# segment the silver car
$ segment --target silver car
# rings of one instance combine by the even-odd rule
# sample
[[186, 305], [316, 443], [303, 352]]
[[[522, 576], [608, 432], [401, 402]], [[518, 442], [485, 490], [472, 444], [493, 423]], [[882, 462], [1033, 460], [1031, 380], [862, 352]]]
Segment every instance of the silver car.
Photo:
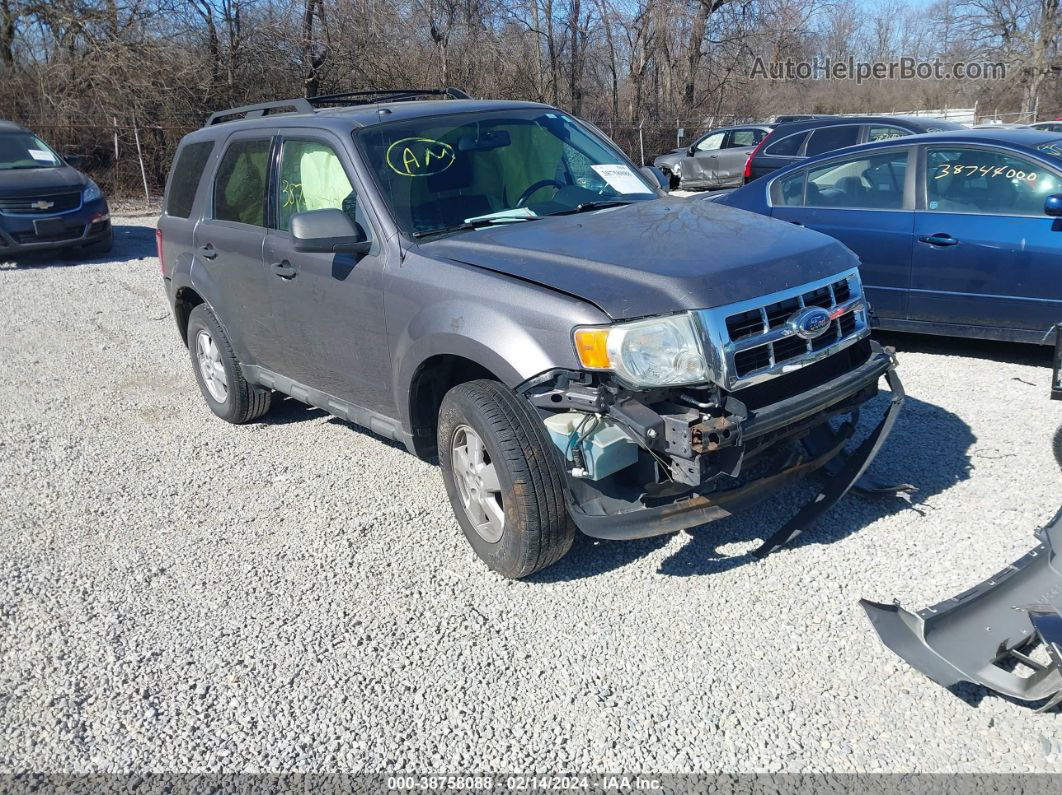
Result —
[[706, 189], [736, 187], [743, 184], [744, 167], [749, 154], [771, 131], [772, 125], [743, 125], [710, 130], [688, 147], [676, 149], [655, 159], [654, 166], [662, 169], [669, 178], [671, 189]]

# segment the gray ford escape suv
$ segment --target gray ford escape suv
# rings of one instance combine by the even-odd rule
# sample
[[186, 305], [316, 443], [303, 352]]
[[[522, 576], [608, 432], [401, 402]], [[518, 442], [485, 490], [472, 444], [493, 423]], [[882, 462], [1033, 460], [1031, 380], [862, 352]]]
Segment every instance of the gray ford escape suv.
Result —
[[[598, 131], [553, 107], [527, 102], [475, 101], [453, 88], [436, 91], [365, 92], [269, 103], [217, 113], [179, 145], [158, 227], [158, 246], [167, 294], [204, 398], [215, 415], [236, 424], [261, 418], [275, 392], [286, 394], [400, 442], [418, 456], [437, 457], [457, 519], [473, 549], [490, 567], [509, 577], [526, 576], [560, 559], [570, 547], [575, 530], [606, 539], [641, 538], [697, 525], [728, 515], [819, 468], [829, 473], [821, 492], [765, 541], [758, 554], [774, 550], [808, 527], [859, 481], [887, 435], [904, 396], [890, 354], [871, 342], [856, 258], [838, 242], [796, 226], [708, 203], [669, 198]], [[888, 378], [894, 399], [871, 436], [849, 445], [859, 407], [877, 393], [879, 378]]]

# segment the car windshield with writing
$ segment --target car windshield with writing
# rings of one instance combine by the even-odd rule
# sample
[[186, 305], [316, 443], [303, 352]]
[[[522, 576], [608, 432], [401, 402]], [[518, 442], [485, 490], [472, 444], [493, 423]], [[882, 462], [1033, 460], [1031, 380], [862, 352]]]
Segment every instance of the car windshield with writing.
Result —
[[0, 134], [0, 170], [39, 168], [51, 168], [60, 166], [63, 162], [45, 143], [33, 135], [25, 133]]
[[658, 198], [654, 187], [624, 156], [589, 129], [563, 113], [530, 109], [440, 116], [379, 125], [357, 131], [354, 135], [397, 222], [410, 236], [419, 237], [504, 223], [526, 222], [547, 216], [594, 210], [615, 205]]

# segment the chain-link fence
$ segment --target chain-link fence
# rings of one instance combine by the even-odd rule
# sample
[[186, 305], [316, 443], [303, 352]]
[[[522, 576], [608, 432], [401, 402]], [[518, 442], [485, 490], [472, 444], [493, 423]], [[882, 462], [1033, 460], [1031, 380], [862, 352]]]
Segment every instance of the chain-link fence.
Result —
[[120, 198], [152, 198], [161, 194], [177, 145], [182, 137], [199, 126], [194, 122], [178, 125], [139, 124], [132, 121], [113, 118], [107, 121], [91, 122], [58, 122], [46, 120], [23, 119], [19, 121], [64, 156], [73, 155], [79, 158], [78, 167], [98, 183], [108, 195]]

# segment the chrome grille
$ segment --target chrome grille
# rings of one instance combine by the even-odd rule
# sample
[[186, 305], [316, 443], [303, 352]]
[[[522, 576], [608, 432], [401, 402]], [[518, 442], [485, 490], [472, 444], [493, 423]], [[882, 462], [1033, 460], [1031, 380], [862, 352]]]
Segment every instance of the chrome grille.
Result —
[[76, 191], [23, 197], [0, 198], [0, 213], [11, 214], [20, 214], [49, 215], [72, 211], [81, 207], [82, 191]]
[[[867, 336], [869, 332], [866, 307], [858, 271], [853, 271], [756, 299], [698, 312], [706, 344], [706, 351], [715, 381], [728, 390], [739, 389], [786, 373], [827, 357]], [[829, 324], [821, 335], [811, 339], [798, 334], [793, 318], [809, 307], [819, 307], [829, 312]]]

